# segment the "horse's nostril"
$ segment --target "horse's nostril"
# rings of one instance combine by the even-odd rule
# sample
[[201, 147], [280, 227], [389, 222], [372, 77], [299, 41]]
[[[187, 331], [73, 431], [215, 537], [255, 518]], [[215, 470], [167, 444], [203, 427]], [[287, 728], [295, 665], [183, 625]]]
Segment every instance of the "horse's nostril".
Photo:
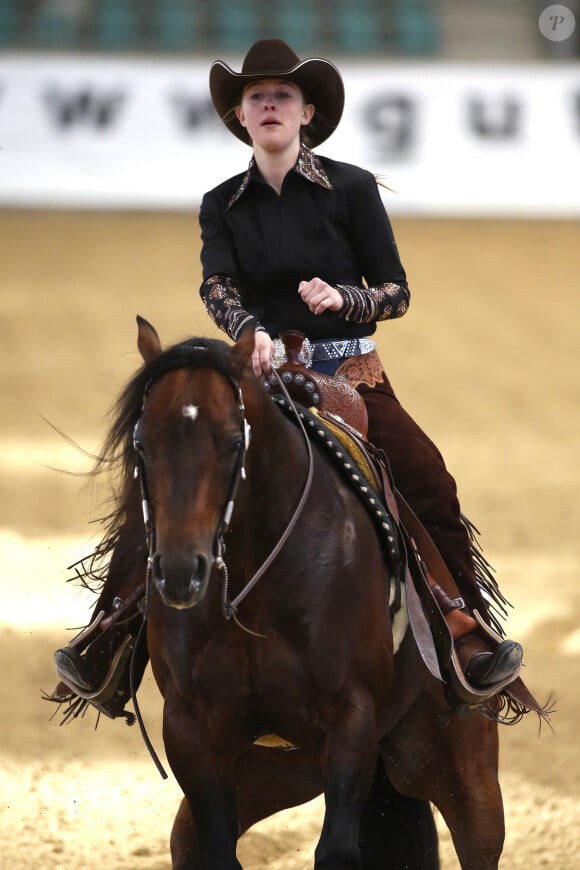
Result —
[[194, 567], [192, 582], [200, 586], [205, 577], [207, 572], [208, 562], [207, 558], [202, 554], [197, 554]]
[[161, 566], [161, 556], [158, 552], [153, 555], [152, 566], [152, 572], [154, 577], [156, 581], [163, 581], [163, 572]]
[[210, 563], [208, 557], [203, 553], [194, 552], [183, 549], [156, 552], [153, 559], [152, 570], [154, 582], [165, 603], [177, 607], [191, 607], [203, 596], [205, 584], [208, 577]]

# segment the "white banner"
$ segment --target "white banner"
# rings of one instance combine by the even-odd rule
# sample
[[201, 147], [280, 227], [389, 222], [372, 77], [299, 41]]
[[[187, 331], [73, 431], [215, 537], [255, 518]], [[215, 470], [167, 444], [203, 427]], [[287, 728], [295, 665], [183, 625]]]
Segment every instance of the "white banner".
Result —
[[[351, 61], [340, 64], [348, 98], [339, 130], [317, 150], [322, 154], [361, 165], [378, 174], [397, 192], [385, 194], [391, 211], [403, 214], [530, 216], [580, 216], [580, 64], [503, 65], [415, 64], [355, 64]], [[65, 208], [196, 209], [205, 190], [245, 168], [251, 152], [224, 129], [208, 99], [209, 60], [184, 61], [27, 56], [18, 54], [0, 56], [0, 206]]]

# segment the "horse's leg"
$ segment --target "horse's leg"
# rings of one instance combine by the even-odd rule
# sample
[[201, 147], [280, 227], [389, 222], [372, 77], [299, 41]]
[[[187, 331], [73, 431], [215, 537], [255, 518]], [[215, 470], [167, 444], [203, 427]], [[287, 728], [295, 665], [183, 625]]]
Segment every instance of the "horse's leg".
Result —
[[404, 793], [432, 801], [440, 811], [451, 833], [462, 870], [496, 870], [502, 850], [505, 830], [502, 799], [498, 779], [498, 744], [497, 725], [477, 713], [466, 716], [453, 715], [446, 718], [444, 704], [424, 697], [380, 745], [388, 772], [396, 788]]
[[[319, 766], [297, 760], [300, 750], [292, 752], [292, 760], [281, 750], [261, 750], [241, 756], [236, 763], [235, 773], [240, 835], [258, 822], [280, 811], [309, 801], [322, 792], [322, 778]], [[184, 798], [177, 812], [171, 835], [172, 870], [198, 870], [200, 862], [196, 831], [188, 801]]]
[[456, 718], [453, 736], [448, 743], [447, 784], [440, 783], [433, 801], [440, 810], [451, 833], [456, 851], [463, 870], [497, 870], [504, 842], [505, 828], [502, 796], [498, 778], [498, 742], [497, 725], [484, 718], [481, 714], [473, 714], [467, 721]]
[[[373, 784], [364, 807], [359, 838], [363, 870], [413, 870], [439, 870], [437, 833], [429, 803], [402, 795], [394, 789], [386, 773], [383, 762], [378, 759]], [[236, 765], [236, 783], [241, 834], [258, 822], [281, 810], [301, 804], [316, 797], [323, 789], [319, 766], [289, 763], [279, 751], [277, 758], [270, 755], [277, 750], [268, 750], [268, 756], [250, 754], [242, 757]], [[171, 835], [172, 870], [199, 870], [200, 862], [196, 831], [188, 802], [184, 797], [177, 812]]]
[[[196, 837], [199, 850], [199, 863], [186, 863], [195, 859], [195, 841], [181, 864], [174, 862], [174, 866], [186, 868], [198, 867], [203, 870], [243, 870], [236, 857], [238, 826], [233, 760], [226, 757], [224, 743], [220, 752], [214, 751], [214, 744], [209, 733], [191, 714], [181, 702], [166, 699], [164, 707], [163, 734], [167, 757], [174, 774], [186, 797], [195, 823], [195, 828], [191, 829], [192, 836]], [[180, 819], [183, 826], [184, 815]]]
[[[363, 870], [412, 870], [439, 870], [437, 834], [429, 802], [402, 795], [394, 789], [386, 773], [383, 762], [378, 759], [374, 780], [363, 811], [359, 838]], [[243, 756], [236, 768], [236, 780], [241, 834], [256, 823], [281, 810], [301, 804], [317, 796], [322, 790], [322, 778], [318, 767], [283, 763], [273, 757]], [[188, 802], [184, 797], [177, 812], [171, 835], [172, 870], [199, 870], [200, 862], [196, 831]]]
[[358, 870], [361, 866], [361, 855], [359, 845], [360, 821], [364, 805], [372, 784], [378, 750], [374, 706], [370, 698], [363, 693], [353, 694], [347, 706], [336, 712], [335, 727], [327, 734], [325, 760], [325, 815], [320, 839], [315, 852], [315, 870]]
[[371, 790], [367, 798], [361, 819], [360, 842], [363, 870], [418, 870], [439, 870], [438, 839], [435, 823], [429, 802], [400, 794], [393, 786], [386, 772], [383, 762], [379, 757]]

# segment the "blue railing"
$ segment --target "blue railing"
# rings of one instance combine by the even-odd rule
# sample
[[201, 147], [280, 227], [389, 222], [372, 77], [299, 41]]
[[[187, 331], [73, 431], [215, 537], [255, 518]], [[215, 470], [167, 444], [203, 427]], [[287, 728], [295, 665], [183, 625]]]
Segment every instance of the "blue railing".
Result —
[[326, 52], [357, 55], [433, 55], [438, 53], [437, 25], [434, 0], [289, 0], [139, 0], [0, 0], [0, 48], [18, 49], [156, 53], [244, 53], [255, 39], [276, 36], [286, 39], [301, 56]]

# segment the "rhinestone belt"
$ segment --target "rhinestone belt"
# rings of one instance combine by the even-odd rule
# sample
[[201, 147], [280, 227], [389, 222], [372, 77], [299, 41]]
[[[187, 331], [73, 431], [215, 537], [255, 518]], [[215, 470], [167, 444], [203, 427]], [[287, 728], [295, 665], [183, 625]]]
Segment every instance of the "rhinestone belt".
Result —
[[322, 340], [312, 341], [312, 361], [323, 361], [346, 358], [361, 355], [371, 352], [375, 347], [375, 342], [368, 338], [357, 338], [345, 340]]
[[[305, 367], [310, 368], [313, 362], [343, 359], [368, 353], [375, 349], [375, 342], [368, 337], [342, 340], [311, 340], [305, 338], [299, 358]], [[285, 363], [287, 359], [284, 345], [281, 339], [277, 338], [274, 341], [274, 353], [272, 364], [275, 369]]]

